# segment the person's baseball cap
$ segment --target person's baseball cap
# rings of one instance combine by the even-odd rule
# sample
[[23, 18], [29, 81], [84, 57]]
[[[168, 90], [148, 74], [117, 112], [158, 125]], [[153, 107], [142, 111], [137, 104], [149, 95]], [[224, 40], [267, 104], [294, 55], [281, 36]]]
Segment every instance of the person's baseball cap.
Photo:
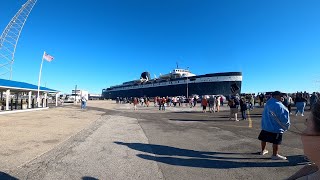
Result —
[[284, 93], [283, 93], [279, 91], [274, 91], [272, 94], [272, 96], [284, 96]]

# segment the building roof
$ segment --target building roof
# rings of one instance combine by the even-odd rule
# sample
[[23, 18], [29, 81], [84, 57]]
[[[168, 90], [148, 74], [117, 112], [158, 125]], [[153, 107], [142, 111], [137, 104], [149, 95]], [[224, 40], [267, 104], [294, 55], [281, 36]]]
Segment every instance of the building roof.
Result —
[[[4, 79], [0, 79], [0, 89], [6, 89], [22, 91], [37, 91], [39, 86], [31, 84], [23, 82], [8, 80]], [[45, 92], [53, 92], [51, 93], [59, 92], [59, 91], [52, 89], [51, 89], [44, 87], [40, 87], [40, 90], [38, 91]]]

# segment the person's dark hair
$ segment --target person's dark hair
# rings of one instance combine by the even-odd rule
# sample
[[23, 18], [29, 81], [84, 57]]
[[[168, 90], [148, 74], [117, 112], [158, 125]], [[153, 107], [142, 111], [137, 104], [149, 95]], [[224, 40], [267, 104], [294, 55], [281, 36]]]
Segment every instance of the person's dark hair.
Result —
[[302, 96], [302, 94], [301, 93], [297, 93], [296, 97], [299, 98], [303, 97]]
[[313, 105], [312, 110], [313, 120], [315, 125], [315, 129], [314, 129], [315, 131], [320, 133], [320, 101], [318, 101]]

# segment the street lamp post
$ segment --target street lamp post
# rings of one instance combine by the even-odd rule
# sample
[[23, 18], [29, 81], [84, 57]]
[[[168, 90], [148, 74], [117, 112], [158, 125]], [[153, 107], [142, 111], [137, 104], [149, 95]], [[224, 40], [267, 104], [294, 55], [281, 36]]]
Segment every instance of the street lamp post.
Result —
[[[187, 93], [187, 96], [186, 97], [188, 99], [188, 74], [187, 74], [187, 83], [186, 83], [187, 87], [186, 87], [186, 93]], [[189, 70], [189, 67], [186, 68]], [[188, 73], [188, 72], [187, 72]]]
[[75, 104], [77, 104], [77, 85], [75, 85]]
[[188, 75], [187, 78], [187, 85], [186, 90], [187, 96], [186, 97], [188, 100]]

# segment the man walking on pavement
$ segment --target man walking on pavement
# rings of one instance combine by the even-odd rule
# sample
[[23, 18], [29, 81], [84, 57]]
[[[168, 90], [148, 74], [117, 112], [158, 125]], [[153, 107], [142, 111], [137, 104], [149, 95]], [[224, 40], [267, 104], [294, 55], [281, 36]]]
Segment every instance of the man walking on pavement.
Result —
[[269, 99], [266, 103], [262, 116], [261, 125], [261, 129], [262, 129], [258, 138], [261, 142], [261, 155], [264, 155], [268, 153], [268, 150], [266, 150], [266, 146], [267, 142], [274, 144], [273, 145], [273, 153], [271, 157], [271, 159], [276, 160], [286, 160], [287, 158], [283, 156], [282, 156], [278, 153], [279, 149], [279, 145], [280, 145], [282, 141], [282, 137], [283, 133], [289, 129], [290, 125], [290, 121], [289, 112], [287, 108], [285, 107], [281, 101], [281, 98], [284, 94], [279, 91], [276, 91], [272, 93], [272, 98]]
[[83, 95], [81, 99], [81, 109], [86, 109], [86, 107], [87, 99], [85, 95]]

